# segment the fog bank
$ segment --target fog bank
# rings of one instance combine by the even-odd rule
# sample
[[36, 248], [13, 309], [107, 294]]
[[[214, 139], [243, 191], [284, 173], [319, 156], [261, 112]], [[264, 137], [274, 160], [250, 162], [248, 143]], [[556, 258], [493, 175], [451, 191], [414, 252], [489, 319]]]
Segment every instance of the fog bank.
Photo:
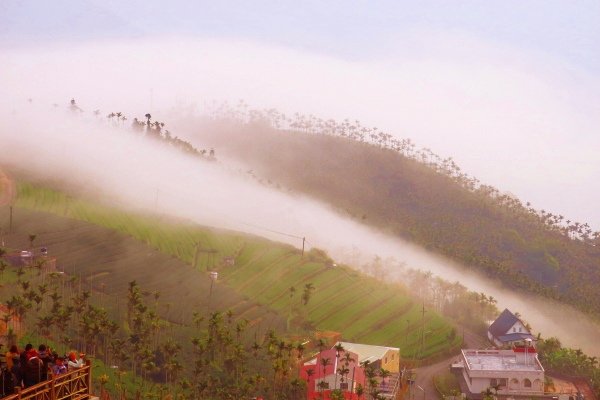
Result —
[[121, 207], [139, 210], [150, 210], [208, 225], [249, 232], [280, 241], [285, 241], [299, 247], [302, 240], [277, 233], [307, 238], [309, 245], [325, 249], [335, 258], [357, 264], [364, 262], [375, 256], [392, 257], [412, 268], [428, 270], [450, 281], [459, 281], [468, 288], [497, 297], [500, 307], [508, 307], [520, 314], [545, 336], [558, 336], [566, 345], [580, 347], [590, 354], [600, 354], [600, 348], [596, 339], [598, 327], [581, 314], [565, 306], [564, 318], [556, 319], [557, 306], [545, 300], [531, 299], [500, 288], [495, 284], [444, 259], [430, 254], [399, 239], [387, 236], [339, 215], [329, 207], [296, 193], [289, 194], [259, 185], [226, 159], [215, 162], [203, 161], [183, 154], [175, 149], [124, 128], [111, 126], [105, 118], [96, 118], [88, 113], [73, 113], [65, 108], [26, 104], [11, 112], [1, 111], [0, 139], [3, 145], [2, 163], [31, 172], [41, 179], [56, 180], [87, 190], [88, 194]]
[[[420, 32], [412, 38], [399, 38], [391, 58], [366, 61], [353, 61], [239, 40], [195, 40], [177, 37], [113, 42], [88, 42], [75, 46], [50, 45], [1, 51], [0, 163], [18, 166], [43, 178], [62, 180], [77, 187], [89, 187], [99, 199], [110, 199], [123, 208], [149, 209], [200, 223], [251, 232], [299, 246], [301, 240], [271, 231], [307, 238], [309, 244], [326, 249], [332, 256], [344, 259], [357, 248], [359, 262], [377, 255], [405, 262], [408, 267], [428, 269], [448, 280], [458, 280], [471, 289], [497, 297], [500, 307], [510, 306], [545, 335], [559, 336], [564, 343], [600, 356], [597, 340], [598, 326], [567, 306], [558, 320], [557, 305], [499, 289], [497, 285], [397, 239], [386, 236], [339, 216], [327, 206], [296, 194], [286, 194], [262, 187], [238, 172], [238, 166], [222, 158], [219, 163], [203, 163], [97, 120], [91, 112], [99, 108], [101, 117], [121, 110], [131, 119], [151, 112], [153, 119], [169, 123], [170, 111], [201, 113], [212, 100], [245, 100], [254, 107], [275, 107], [285, 112], [314, 113], [325, 118], [354, 119], [415, 141], [418, 146], [430, 147], [442, 156], [452, 156], [465, 171], [540, 208], [588, 222], [597, 230], [599, 222], [600, 159], [596, 154], [600, 141], [596, 132], [600, 122], [600, 88], [598, 76], [585, 73], [546, 56], [450, 33]], [[76, 117], [65, 107], [73, 96], [85, 111]]]
[[596, 205], [599, 197], [600, 161], [596, 154], [600, 141], [596, 131], [600, 123], [600, 77], [540, 53], [535, 53], [453, 32], [418, 31], [390, 43], [389, 57], [357, 61], [349, 61], [329, 56], [241, 40], [195, 39], [177, 37], [137, 40], [88, 42], [74, 46], [47, 45], [43, 47], [4, 50], [0, 84], [9, 92], [8, 107], [14, 107], [29, 97], [43, 103], [64, 102], [74, 96], [88, 110], [135, 112], [139, 115], [164, 112], [174, 106], [193, 112], [203, 110], [207, 101], [244, 99], [254, 107], [277, 108], [287, 113], [313, 113], [325, 118], [358, 120], [398, 136], [409, 137], [420, 146], [428, 147], [443, 157], [452, 156], [466, 172], [537, 207], [599, 228], [600, 214]]

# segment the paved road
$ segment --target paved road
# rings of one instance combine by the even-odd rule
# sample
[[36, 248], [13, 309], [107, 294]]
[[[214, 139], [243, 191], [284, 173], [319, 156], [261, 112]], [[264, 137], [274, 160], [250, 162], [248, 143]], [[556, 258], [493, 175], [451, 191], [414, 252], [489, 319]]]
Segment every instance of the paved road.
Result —
[[[415, 370], [416, 376], [413, 393], [413, 400], [439, 400], [439, 397], [433, 383], [433, 377], [449, 370], [450, 365], [460, 357], [454, 356], [434, 364], [418, 368]], [[491, 345], [482, 337], [470, 331], [465, 330], [464, 335], [465, 348], [485, 348]], [[456, 330], [462, 333], [460, 328]]]

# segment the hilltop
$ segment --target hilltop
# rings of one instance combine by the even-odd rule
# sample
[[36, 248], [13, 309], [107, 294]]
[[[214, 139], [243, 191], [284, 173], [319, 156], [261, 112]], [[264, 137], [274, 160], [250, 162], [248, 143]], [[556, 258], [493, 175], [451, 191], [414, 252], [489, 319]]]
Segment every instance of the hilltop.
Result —
[[600, 280], [600, 250], [598, 246], [598, 232], [593, 232], [587, 224], [567, 220], [564, 216], [533, 208], [517, 199], [462, 173], [452, 159], [443, 159], [425, 149], [418, 150], [409, 139], [395, 140], [390, 135], [350, 124], [300, 117], [288, 118], [272, 110], [248, 113], [248, 118], [220, 109], [213, 117], [186, 121], [180, 124], [196, 139], [209, 146], [218, 147], [221, 154], [241, 160], [262, 180], [312, 196], [333, 205], [341, 213], [406, 239], [500, 280], [507, 286], [557, 299], [592, 314], [600, 315], [600, 293], [595, 289]]
[[[160, 291], [165, 301], [175, 305], [185, 297], [190, 309], [204, 312], [207, 306], [210, 283], [208, 271], [217, 271], [219, 276], [212, 304], [222, 310], [230, 309], [264, 334], [267, 328], [283, 332], [287, 330], [285, 321], [289, 319], [293, 326], [289, 333], [308, 332], [315, 329], [337, 331], [345, 338], [366, 343], [401, 347], [406, 357], [426, 358], [455, 348], [461, 343], [457, 335], [451, 335], [453, 326], [437, 313], [428, 311], [424, 321], [420, 317], [421, 305], [400, 285], [382, 282], [340, 265], [333, 268], [331, 260], [322, 252], [314, 249], [303, 257], [296, 248], [245, 234], [214, 229], [171, 220], [117, 211], [52, 190], [21, 183], [18, 190], [14, 223], [21, 235], [15, 245], [25, 247], [28, 232], [36, 232], [40, 241], [52, 246], [68, 268], [66, 272], [78, 275], [88, 284], [113, 296], [124, 298], [129, 280], [137, 280], [147, 291]], [[306, 305], [302, 305], [300, 296], [308, 283], [315, 288]], [[177, 324], [189, 324], [191, 316], [171, 312]], [[6, 227], [8, 217], [4, 211], [0, 223]], [[430, 333], [421, 346], [422, 329]], [[226, 257], [235, 260], [233, 266], [223, 262]]]

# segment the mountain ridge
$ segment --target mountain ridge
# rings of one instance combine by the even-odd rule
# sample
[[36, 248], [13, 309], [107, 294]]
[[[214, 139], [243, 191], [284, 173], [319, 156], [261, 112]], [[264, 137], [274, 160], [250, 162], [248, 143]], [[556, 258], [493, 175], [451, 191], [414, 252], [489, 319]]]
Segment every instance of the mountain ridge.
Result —
[[218, 147], [220, 152], [245, 162], [263, 178], [315, 197], [330, 204], [356, 219], [404, 238], [468, 266], [482, 270], [489, 276], [501, 279], [505, 285], [563, 301], [591, 314], [600, 315], [600, 296], [594, 288], [599, 281], [600, 253], [597, 246], [598, 232], [592, 232], [587, 224], [564, 222], [564, 217], [543, 210], [539, 212], [514, 198], [461, 173], [442, 173], [438, 170], [455, 163], [440, 159], [440, 166], [431, 167], [433, 160], [412, 158], [389, 146], [390, 135], [378, 133], [381, 145], [370, 144], [343, 134], [337, 135], [327, 131], [300, 129], [301, 125], [293, 123], [283, 130], [266, 117], [247, 122], [218, 116], [185, 122], [185, 129], [207, 145]]

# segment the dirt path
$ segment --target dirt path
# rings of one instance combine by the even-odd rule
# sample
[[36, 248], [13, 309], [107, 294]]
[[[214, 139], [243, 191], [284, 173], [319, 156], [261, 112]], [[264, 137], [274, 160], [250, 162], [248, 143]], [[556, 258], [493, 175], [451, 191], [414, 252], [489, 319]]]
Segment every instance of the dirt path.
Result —
[[9, 178], [7, 174], [0, 170], [0, 207], [7, 205], [12, 204], [16, 194], [16, 190], [14, 182]]
[[[422, 367], [415, 369], [416, 376], [412, 398], [416, 400], [439, 400], [440, 397], [437, 392], [433, 383], [433, 377], [449, 370], [451, 364], [460, 358], [456, 355], [441, 361], [435, 364]], [[464, 348], [485, 348], [490, 346], [490, 345], [485, 338], [470, 331], [464, 330]], [[462, 334], [461, 329], [457, 328], [456, 330]]]

